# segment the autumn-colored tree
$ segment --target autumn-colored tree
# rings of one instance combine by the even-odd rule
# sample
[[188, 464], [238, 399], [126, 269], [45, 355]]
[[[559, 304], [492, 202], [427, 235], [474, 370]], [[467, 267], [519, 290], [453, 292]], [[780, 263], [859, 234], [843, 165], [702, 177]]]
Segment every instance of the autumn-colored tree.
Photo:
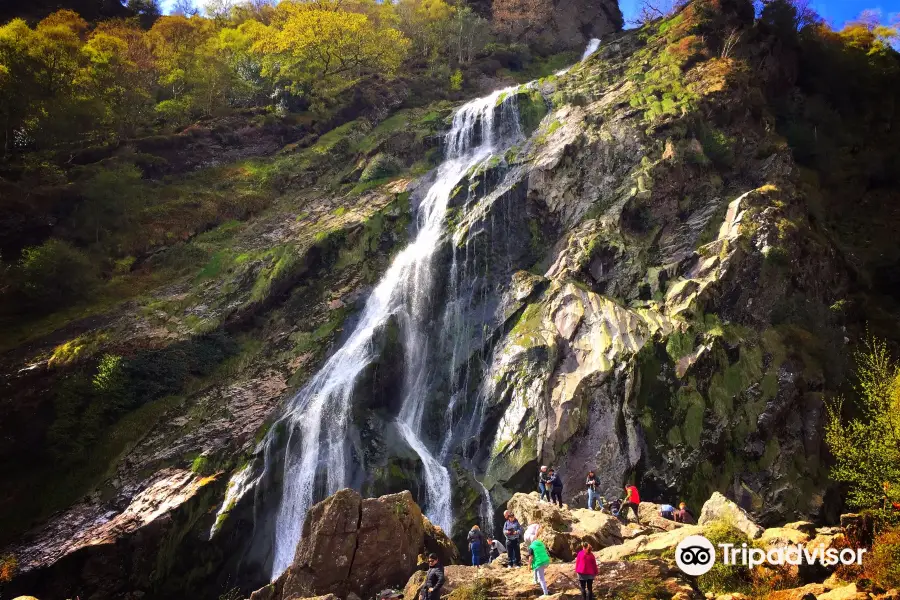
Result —
[[[84, 50], [90, 56], [91, 84], [102, 94], [107, 112], [107, 119], [114, 132], [120, 136], [131, 136], [138, 128], [152, 118], [155, 88], [158, 77], [157, 65], [147, 36], [135, 20], [116, 19], [103, 22], [96, 27]], [[123, 53], [112, 55], [108, 51], [114, 46]]]
[[850, 48], [863, 51], [872, 56], [884, 56], [892, 51], [892, 44], [900, 39], [897, 26], [882, 25], [880, 13], [869, 10], [862, 12], [856, 20], [848, 24], [840, 31], [840, 35]]
[[375, 73], [388, 77], [393, 76], [406, 56], [410, 42], [400, 31], [391, 27], [376, 28], [365, 14], [343, 11], [335, 3], [323, 2], [312, 4], [287, 1], [278, 5], [272, 25], [255, 29], [256, 41], [251, 49], [262, 59], [263, 74], [293, 93], [308, 97], [311, 101], [320, 105], [326, 104], [367, 75]]
[[493, 0], [492, 5], [493, 27], [497, 33], [507, 38], [527, 43], [533, 40], [533, 32], [536, 28], [541, 27], [551, 19], [554, 5], [552, 0]]

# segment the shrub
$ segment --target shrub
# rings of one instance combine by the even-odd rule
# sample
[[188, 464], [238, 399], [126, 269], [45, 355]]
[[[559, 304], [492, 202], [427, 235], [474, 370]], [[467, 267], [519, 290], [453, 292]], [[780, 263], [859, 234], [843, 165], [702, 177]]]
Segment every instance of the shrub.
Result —
[[882, 533], [876, 537], [871, 550], [866, 554], [864, 559], [865, 575], [875, 583], [884, 588], [888, 589], [900, 587], [900, 527], [894, 527]]
[[10, 582], [15, 575], [18, 565], [17, 558], [12, 554], [7, 554], [3, 555], [0, 555], [0, 584]]
[[[750, 570], [744, 565], [726, 565], [718, 560], [711, 570], [697, 579], [698, 586], [704, 592], [712, 592], [718, 594], [729, 592], [740, 592], [748, 590], [750, 586]], [[717, 549], [720, 544], [733, 544], [738, 547], [745, 543], [749, 545], [750, 541], [745, 534], [727, 522], [716, 522], [705, 529], [704, 534]]]
[[14, 288], [25, 306], [37, 311], [52, 309], [84, 298], [98, 281], [98, 271], [87, 256], [81, 251], [61, 240], [50, 238], [41, 245], [25, 249], [14, 274]]

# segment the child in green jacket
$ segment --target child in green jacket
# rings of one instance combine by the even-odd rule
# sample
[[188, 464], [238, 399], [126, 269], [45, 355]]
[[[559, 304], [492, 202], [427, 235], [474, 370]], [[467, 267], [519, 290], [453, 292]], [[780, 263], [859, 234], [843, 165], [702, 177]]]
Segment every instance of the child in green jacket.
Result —
[[544, 574], [546, 566], [550, 563], [549, 555], [544, 543], [540, 540], [536, 539], [528, 546], [528, 553], [530, 565], [534, 573], [534, 578], [535, 582], [540, 584], [544, 596], [548, 595], [548, 588], [546, 583]]

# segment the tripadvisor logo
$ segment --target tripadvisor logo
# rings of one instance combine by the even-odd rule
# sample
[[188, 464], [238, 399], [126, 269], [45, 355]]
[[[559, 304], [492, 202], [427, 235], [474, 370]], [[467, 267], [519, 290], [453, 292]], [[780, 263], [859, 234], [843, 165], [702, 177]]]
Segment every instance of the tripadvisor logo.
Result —
[[[751, 568], [765, 564], [775, 566], [819, 563], [830, 568], [838, 564], [849, 565], [853, 564], [861, 565], [865, 549], [853, 549], [847, 548], [840, 550], [833, 548], [826, 549], [819, 547], [808, 548], [800, 544], [774, 548], [767, 551], [749, 546], [745, 543], [740, 546], [729, 543], [719, 544], [721, 562], [725, 565], [743, 565]], [[711, 570], [717, 559], [716, 547], [703, 535], [693, 535], [687, 537], [677, 545], [675, 555], [677, 565], [686, 575], [697, 576], [705, 574]]]

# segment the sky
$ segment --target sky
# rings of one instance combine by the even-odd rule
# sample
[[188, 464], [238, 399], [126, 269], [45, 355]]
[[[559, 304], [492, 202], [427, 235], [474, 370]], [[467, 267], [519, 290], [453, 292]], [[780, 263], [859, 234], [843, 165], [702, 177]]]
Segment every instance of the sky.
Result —
[[[872, 9], [880, 11], [884, 16], [884, 20], [888, 21], [892, 15], [900, 13], [900, 0], [813, 0], [809, 3], [813, 9], [835, 28], [840, 29], [846, 22], [855, 19], [863, 10]], [[636, 17], [642, 0], [619, 0], [627, 24]], [[162, 0], [161, 5], [166, 13], [174, 3], [174, 0]], [[203, 5], [203, 0], [195, 0], [195, 4]]]
[[[865, 9], [874, 9], [880, 11], [884, 16], [884, 20], [888, 21], [890, 16], [900, 12], [900, 0], [812, 0], [809, 5], [834, 28], [840, 29], [845, 23], [854, 19]], [[619, 0], [621, 8], [627, 23], [635, 18], [639, 11], [641, 0]]]

